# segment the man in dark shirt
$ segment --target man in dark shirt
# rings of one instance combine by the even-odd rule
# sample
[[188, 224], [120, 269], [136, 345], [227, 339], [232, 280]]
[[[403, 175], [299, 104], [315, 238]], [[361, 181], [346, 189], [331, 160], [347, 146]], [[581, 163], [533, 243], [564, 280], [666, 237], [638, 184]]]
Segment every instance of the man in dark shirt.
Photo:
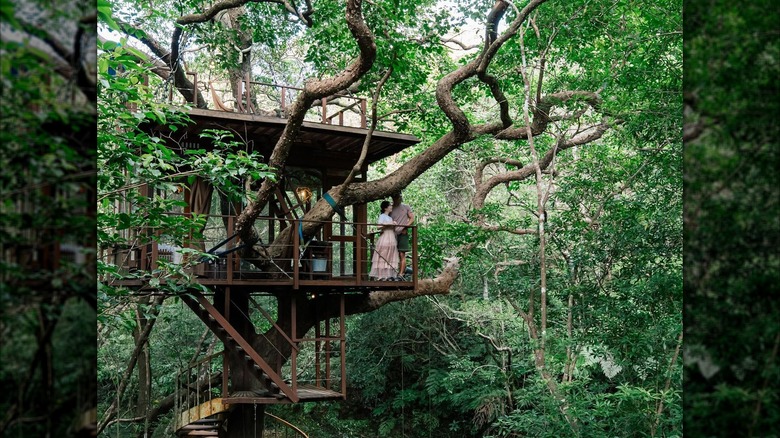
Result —
[[406, 204], [402, 203], [403, 200], [400, 192], [392, 195], [393, 204], [393, 208], [390, 215], [395, 222], [399, 225], [395, 229], [400, 260], [399, 272], [399, 276], [404, 276], [406, 268], [406, 254], [410, 249], [409, 235], [407, 226], [412, 224], [414, 220], [414, 215], [411, 207]]

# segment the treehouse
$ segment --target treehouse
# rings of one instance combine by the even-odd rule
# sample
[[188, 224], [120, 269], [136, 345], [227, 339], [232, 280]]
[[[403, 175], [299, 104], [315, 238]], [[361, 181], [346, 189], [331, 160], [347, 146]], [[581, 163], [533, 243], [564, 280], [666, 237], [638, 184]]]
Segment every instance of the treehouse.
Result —
[[[148, 290], [163, 280], [154, 278], [161, 263], [187, 263], [195, 281], [208, 288], [208, 293], [191, 290], [179, 296], [224, 344], [224, 351], [207, 357], [178, 375], [176, 431], [181, 436], [248, 436], [256, 417], [257, 405], [345, 399], [346, 395], [345, 318], [351, 300], [375, 291], [417, 288], [417, 232], [415, 226], [409, 228], [411, 247], [409, 266], [398, 281], [378, 280], [369, 276], [374, 241], [378, 236], [377, 211], [369, 211], [367, 204], [338, 207], [327, 192], [342, 183], [359, 159], [366, 135], [366, 101], [346, 94], [320, 100], [305, 118], [272, 197], [254, 224], [260, 253], [269, 248], [262, 260], [249, 258], [236, 234], [236, 220], [245, 206], [199, 178], [187, 182], [179, 193], [144, 193], [148, 196], [177, 196], [184, 207], [169, 214], [205, 217], [201, 240], [193, 235], [186, 248], [168, 243], [161, 234], [141, 247], [114, 248], [114, 263], [133, 278], [121, 282], [128, 287]], [[213, 82], [207, 85], [213, 99], [209, 106], [218, 110], [194, 108], [188, 113], [192, 121], [184, 130], [171, 131], [165, 126], [146, 127], [180, 153], [211, 150], [213, 146], [203, 130], [218, 129], [234, 132], [248, 149], [269, 156], [286, 126], [286, 105], [298, 90], [243, 80], [241, 84], [244, 102], [223, 103]], [[368, 165], [398, 152], [420, 141], [415, 136], [378, 130], [373, 133], [361, 171], [355, 181], [365, 181]], [[313, 223], [304, 217], [317, 202], [327, 202], [335, 212], [330, 221]], [[190, 259], [192, 247], [210, 255], [194, 261]], [[145, 233], [160, 233], [154, 230], [139, 230]], [[195, 87], [207, 87], [195, 81]]]

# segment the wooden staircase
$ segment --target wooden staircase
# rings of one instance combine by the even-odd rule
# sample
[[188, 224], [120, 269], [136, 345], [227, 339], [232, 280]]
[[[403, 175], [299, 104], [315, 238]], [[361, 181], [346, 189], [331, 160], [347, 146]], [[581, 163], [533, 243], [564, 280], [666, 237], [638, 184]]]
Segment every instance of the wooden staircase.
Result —
[[215, 335], [224, 343], [226, 351], [232, 351], [242, 355], [253, 374], [261, 381], [268, 390], [265, 394], [259, 394], [257, 398], [272, 398], [277, 400], [286, 399], [294, 403], [298, 402], [299, 398], [295, 391], [289, 386], [236, 330], [214, 306], [199, 292], [191, 292], [181, 296], [183, 302], [188, 305]]
[[[290, 358], [291, 374], [288, 382], [261, 356], [209, 299], [200, 292], [194, 290], [178, 296], [224, 344], [223, 351], [206, 356], [179, 372], [176, 379], [176, 434], [181, 437], [222, 437], [230, 424], [226, 422], [229, 413], [238, 405], [263, 405], [331, 400], [341, 400], [346, 399], [344, 313], [344, 295], [341, 296], [341, 312], [339, 327], [334, 334], [330, 328], [330, 320], [326, 320], [324, 333], [316, 325], [314, 338], [298, 338], [294, 332], [286, 333], [276, 325], [271, 316], [249, 296], [247, 301], [254, 304], [262, 315], [273, 324], [292, 349]], [[242, 390], [230, 387], [231, 368], [235, 369], [237, 358], [244, 360], [248, 370], [263, 384], [262, 390]], [[302, 346], [308, 346], [307, 354], [314, 354], [314, 368], [308, 375], [298, 373], [297, 358]], [[339, 366], [331, 367], [331, 355], [335, 352], [338, 356]], [[322, 343], [334, 343], [338, 345], [337, 349], [321, 348]], [[296, 428], [288, 423], [282, 426], [285, 436], [289, 433], [288, 428]], [[294, 436], [307, 436], [298, 430]], [[294, 321], [296, 312], [293, 304], [292, 311]], [[301, 380], [301, 375], [305, 375], [308, 380]], [[223, 384], [216, 387], [220, 378]], [[271, 438], [280, 435], [267, 435]]]
[[[223, 404], [221, 399], [214, 399], [190, 410], [195, 410], [203, 412], [209, 412], [219, 408], [220, 410], [207, 417], [200, 418], [196, 420], [190, 417], [184, 419], [184, 413], [179, 421], [191, 421], [180, 428], [176, 433], [178, 437], [220, 437], [224, 435], [224, 424], [227, 413], [230, 409], [228, 405]], [[275, 415], [265, 412], [266, 421], [263, 436], [267, 436], [270, 438], [278, 436], [308, 438], [308, 435], [296, 426], [281, 418]]]

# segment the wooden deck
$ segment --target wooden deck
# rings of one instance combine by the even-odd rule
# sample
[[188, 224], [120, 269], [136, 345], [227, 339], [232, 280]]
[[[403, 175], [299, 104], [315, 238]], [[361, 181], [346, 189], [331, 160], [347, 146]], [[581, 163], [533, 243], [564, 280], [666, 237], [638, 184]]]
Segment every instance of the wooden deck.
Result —
[[[298, 385], [296, 392], [301, 402], [312, 402], [330, 400], [342, 400], [346, 398], [344, 394], [328, 389], [311, 385]], [[227, 405], [236, 404], [269, 404], [290, 403], [290, 399], [270, 397], [228, 397], [220, 399]]]
[[[209, 430], [213, 428], [213, 424], [222, 421], [219, 417], [231, 409], [231, 405], [244, 404], [271, 404], [290, 403], [290, 399], [271, 397], [223, 397], [211, 399], [180, 413], [177, 424], [181, 426], [178, 433], [186, 432], [193, 437], [192, 432]], [[298, 385], [297, 394], [301, 402], [313, 402], [331, 400], [344, 400], [346, 396], [336, 391], [311, 385]]]
[[[415, 284], [414, 280], [402, 281], [359, 280], [352, 278], [335, 278], [319, 280], [300, 280], [296, 283], [294, 279], [226, 279], [198, 278], [196, 283], [208, 286], [232, 286], [238, 288], [249, 288], [261, 292], [257, 287], [262, 287], [262, 291], [270, 293], [287, 290], [302, 290], [320, 293], [352, 291], [368, 293], [373, 291], [407, 289], [415, 289]], [[148, 285], [152, 277], [117, 281], [112, 284], [134, 288], [138, 288]], [[165, 279], [159, 281], [160, 286], [166, 284]]]

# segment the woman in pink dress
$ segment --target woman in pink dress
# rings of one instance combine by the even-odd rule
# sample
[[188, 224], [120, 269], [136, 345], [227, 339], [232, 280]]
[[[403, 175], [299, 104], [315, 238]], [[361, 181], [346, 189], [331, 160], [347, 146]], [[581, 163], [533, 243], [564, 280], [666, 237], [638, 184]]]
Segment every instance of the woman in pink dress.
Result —
[[374, 252], [372, 258], [372, 265], [369, 276], [380, 281], [398, 281], [397, 267], [399, 262], [399, 257], [394, 229], [397, 224], [390, 216], [393, 206], [389, 201], [383, 201], [380, 206], [381, 212], [378, 221], [381, 227], [381, 233], [375, 244]]

